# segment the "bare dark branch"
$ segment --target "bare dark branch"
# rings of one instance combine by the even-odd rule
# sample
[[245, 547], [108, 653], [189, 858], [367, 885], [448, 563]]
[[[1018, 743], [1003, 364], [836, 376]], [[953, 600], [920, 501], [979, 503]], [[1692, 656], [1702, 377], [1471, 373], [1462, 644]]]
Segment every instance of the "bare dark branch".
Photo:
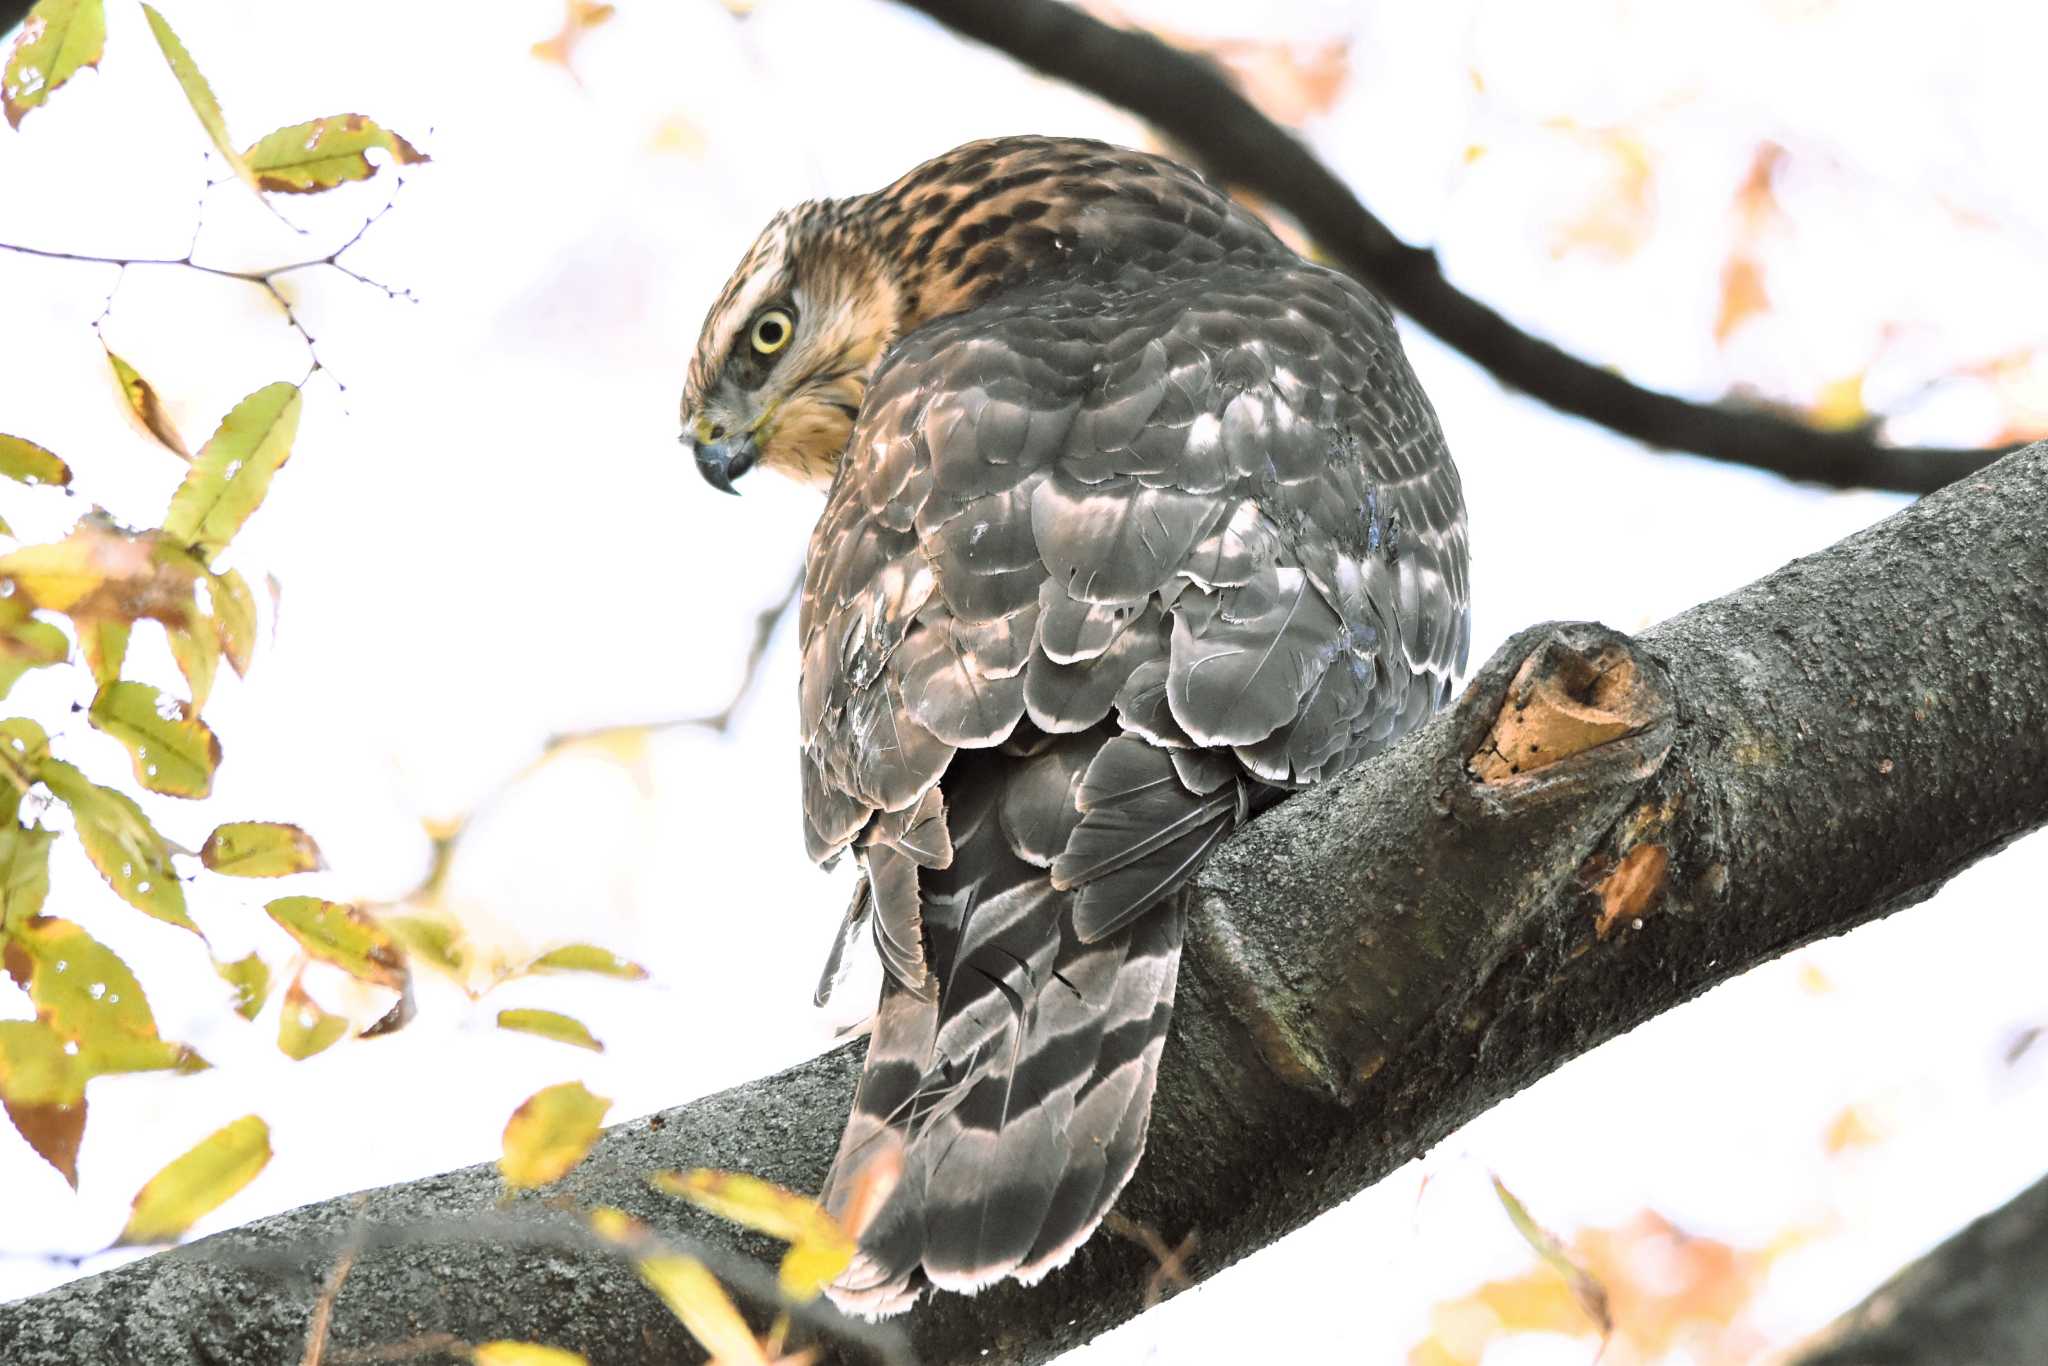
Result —
[[959, 32], [1149, 120], [1216, 178], [1251, 191], [1292, 216], [1331, 257], [1397, 308], [1505, 383], [1548, 404], [1644, 442], [1834, 487], [1874, 487], [1921, 494], [1975, 472], [2003, 451], [1881, 446], [1865, 431], [1821, 431], [1767, 409], [1701, 404], [1649, 390], [1529, 334], [1449, 283], [1433, 251], [1408, 245], [1376, 218], [1301, 142], [1262, 114], [1209, 62], [1138, 31], [1115, 28], [1059, 0], [901, 0]]

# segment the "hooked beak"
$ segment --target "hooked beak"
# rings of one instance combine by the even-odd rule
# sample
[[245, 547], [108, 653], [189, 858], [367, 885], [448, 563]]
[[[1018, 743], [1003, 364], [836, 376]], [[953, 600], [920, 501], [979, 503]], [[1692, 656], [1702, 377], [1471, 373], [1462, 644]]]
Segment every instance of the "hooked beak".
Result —
[[685, 443], [693, 448], [697, 466], [702, 477], [713, 487], [725, 493], [737, 494], [732, 482], [754, 466], [758, 456], [758, 449], [751, 434], [740, 433], [721, 440], [699, 443], [686, 436]]

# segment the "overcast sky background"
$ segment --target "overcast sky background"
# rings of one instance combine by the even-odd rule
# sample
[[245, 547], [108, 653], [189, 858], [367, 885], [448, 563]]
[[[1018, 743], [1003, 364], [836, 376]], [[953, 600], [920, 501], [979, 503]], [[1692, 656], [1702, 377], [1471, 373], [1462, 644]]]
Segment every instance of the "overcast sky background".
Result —
[[[794, 650], [786, 624], [729, 735], [670, 729], [639, 746], [576, 750], [505, 790], [551, 734], [718, 711], [737, 686], [755, 615], [787, 589], [819, 498], [761, 476], [720, 499], [676, 453], [676, 399], [703, 311], [768, 214], [795, 199], [865, 190], [968, 138], [1034, 130], [1145, 142], [1133, 121], [877, 0], [765, 0], [742, 22], [713, 0], [629, 0], [577, 50], [574, 76], [529, 51], [561, 22], [554, 0], [469, 5], [165, 3], [241, 141], [320, 114], [366, 112], [432, 154], [347, 263], [419, 297], [409, 303], [323, 270], [293, 279], [321, 359], [296, 451], [230, 561], [282, 590], [248, 681], [224, 675], [206, 714], [226, 752], [211, 801], [147, 803], [165, 833], [193, 848], [224, 819], [291, 819], [315, 833], [332, 868], [289, 885], [194, 883], [194, 911], [224, 959], [259, 949], [282, 974], [292, 949], [259, 908], [284, 890], [355, 899], [401, 896], [426, 865], [424, 824], [492, 802], [454, 865], [446, 904], [509, 957], [590, 939], [648, 965], [650, 982], [519, 981], [476, 1003], [431, 980], [409, 1029], [293, 1063], [276, 1051], [276, 1003], [252, 1026], [234, 1016], [198, 942], [121, 905], [65, 841], [48, 911], [81, 921], [137, 969], [165, 1035], [194, 1044], [213, 1071], [95, 1082], [77, 1192], [0, 1126], [0, 1298], [28, 1294], [80, 1273], [50, 1257], [105, 1245], [142, 1180], [203, 1135], [255, 1107], [271, 1122], [276, 1159], [201, 1232], [314, 1199], [494, 1158], [506, 1115], [539, 1086], [580, 1078], [631, 1118], [803, 1059], [865, 1013], [873, 972], [820, 1013], [808, 996], [849, 884], [804, 859], [797, 812]], [[1738, 388], [1805, 405], [1859, 391], [1902, 439], [1974, 443], [2048, 416], [2048, 179], [2039, 176], [2038, 61], [2048, 24], [2037, 4], [1725, 0], [1721, 3], [1277, 3], [1258, 6], [1131, 0], [1123, 12], [1192, 35], [1347, 49], [1346, 75], [1304, 135], [1399, 233], [1441, 249], [1453, 279], [1527, 326], [1652, 385], [1707, 398]], [[1429, 1331], [1430, 1305], [1532, 1264], [1485, 1180], [1495, 1172], [1561, 1233], [1656, 1210], [1689, 1231], [1757, 1249], [1800, 1229], [1751, 1312], [1759, 1343], [1788, 1343], [1861, 1297], [1894, 1267], [2042, 1175], [2048, 1048], [2004, 1061], [2021, 1031], [2048, 1023], [2047, 847], [2038, 837], [1971, 871], [1926, 906], [1767, 966], [1576, 1061], [1313, 1226], [1071, 1357], [1078, 1362], [1400, 1358]], [[1898, 496], [1820, 491], [1634, 445], [1509, 393], [1412, 327], [1404, 335], [1462, 469], [1472, 517], [1475, 662], [1526, 623], [1576, 617], [1637, 629], [1830, 543], [1903, 505]], [[289, 230], [220, 173], [134, 7], [114, 4], [106, 60], [0, 140], [0, 240], [112, 255], [181, 255], [203, 211], [199, 259], [242, 268], [324, 255], [388, 197], [394, 177], [281, 205]], [[57, 537], [91, 503], [153, 526], [183, 470], [118, 408], [94, 330], [116, 272], [0, 254], [0, 426], [68, 459], [80, 497], [0, 487], [0, 509], [24, 541]], [[307, 371], [307, 349], [260, 290], [179, 269], [130, 269], [103, 324], [106, 339], [156, 385], [194, 448], [242, 394]], [[1723, 272], [1745, 229], [1740, 191], [1766, 142], [1784, 148], [1772, 219], [1754, 241], [1773, 307], [1720, 343]], [[60, 753], [127, 785], [126, 755], [67, 711], [82, 680], [61, 669], [18, 684], [9, 708], [53, 722]], [[609, 1045], [601, 1057], [492, 1028], [508, 1004], [570, 1011]], [[1591, 1339], [1535, 1336], [1496, 1345], [1486, 1366], [1591, 1362]], [[159, 633], [138, 630], [130, 671], [175, 686]], [[374, 1002], [318, 971], [306, 981], [328, 1008], [373, 1011]], [[1855, 1105], [1875, 1140], [1832, 1155], [1824, 1136]]]

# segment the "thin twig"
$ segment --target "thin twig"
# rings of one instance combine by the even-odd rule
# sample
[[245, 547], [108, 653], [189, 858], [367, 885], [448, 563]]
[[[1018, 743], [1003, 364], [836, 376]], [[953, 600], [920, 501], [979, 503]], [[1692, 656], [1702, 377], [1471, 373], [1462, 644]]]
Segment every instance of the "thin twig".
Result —
[[361, 1216], [368, 1196], [360, 1194], [356, 1197], [357, 1221], [351, 1239], [343, 1248], [316, 1302], [309, 1326], [307, 1343], [300, 1366], [320, 1366], [326, 1351], [334, 1305], [360, 1251], [363, 1226]]

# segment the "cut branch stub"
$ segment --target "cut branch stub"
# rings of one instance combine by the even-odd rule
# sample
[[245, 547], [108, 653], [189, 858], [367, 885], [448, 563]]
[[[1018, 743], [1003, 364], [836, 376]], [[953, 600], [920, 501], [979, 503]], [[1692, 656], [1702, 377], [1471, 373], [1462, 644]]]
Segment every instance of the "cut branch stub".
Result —
[[1495, 719], [1484, 747], [1470, 759], [1469, 769], [1481, 782], [1498, 783], [1542, 768], [1640, 730], [1651, 721], [1651, 691], [1639, 686], [1639, 674], [1626, 641], [1619, 638], [1600, 644], [1589, 652], [1555, 636], [1525, 659], [1508, 688], [1506, 700]]

